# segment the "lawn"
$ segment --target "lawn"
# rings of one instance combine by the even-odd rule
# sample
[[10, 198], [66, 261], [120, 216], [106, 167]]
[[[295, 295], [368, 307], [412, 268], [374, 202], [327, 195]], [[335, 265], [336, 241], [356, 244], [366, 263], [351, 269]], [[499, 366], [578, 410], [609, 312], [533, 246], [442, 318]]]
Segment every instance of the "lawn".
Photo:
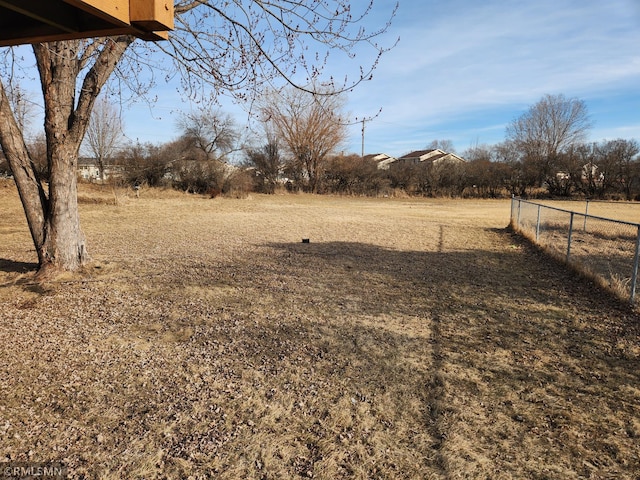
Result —
[[65, 462], [70, 478], [363, 479], [511, 479], [637, 479], [640, 468], [640, 316], [615, 298], [563, 268], [506, 231], [510, 210], [509, 200], [486, 201], [392, 198], [369, 199], [298, 195], [252, 196], [245, 199], [209, 198], [143, 189], [138, 200], [132, 193], [80, 186], [81, 216], [93, 262], [85, 271], [41, 285], [32, 282], [36, 258], [14, 186], [0, 183], [0, 462]]

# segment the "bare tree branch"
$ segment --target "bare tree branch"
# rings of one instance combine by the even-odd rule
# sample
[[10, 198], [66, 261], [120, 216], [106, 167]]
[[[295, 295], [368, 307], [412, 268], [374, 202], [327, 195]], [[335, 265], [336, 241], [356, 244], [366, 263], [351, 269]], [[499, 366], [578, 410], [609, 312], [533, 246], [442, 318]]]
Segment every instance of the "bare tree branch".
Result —
[[[309, 86], [316, 85], [331, 56], [339, 52], [353, 59], [356, 55], [356, 46], [369, 46], [368, 66], [362, 66], [356, 78], [346, 78], [338, 84], [331, 78], [333, 94], [348, 91], [363, 81], [370, 79], [381, 55], [394, 46], [397, 40], [393, 40], [388, 46], [379, 45], [375, 40], [387, 32], [398, 6], [393, 7], [386, 22], [371, 32], [360, 26], [364, 17], [371, 14], [375, 4], [370, 0], [355, 15], [350, 2], [343, 0], [252, 1], [242, 0], [227, 1], [223, 5], [213, 0], [193, 0], [176, 3], [176, 30], [170, 37], [170, 42], [159, 46], [164, 52], [172, 56], [184, 77], [186, 91], [191, 91], [197, 79], [214, 79], [219, 92], [224, 90], [242, 101], [257, 97], [266, 89], [271, 89], [279, 79], [297, 88], [309, 91]], [[358, 55], [367, 54], [361, 51]]]
[[273, 92], [269, 98], [262, 107], [262, 114], [265, 122], [273, 125], [273, 129], [287, 147], [298, 167], [303, 170], [302, 174], [308, 179], [308, 186], [310, 191], [317, 192], [320, 186], [321, 175], [328, 155], [337, 149], [346, 137], [346, 128], [342, 118], [343, 98], [337, 95], [331, 95], [313, 96], [304, 91], [291, 88], [282, 92]]

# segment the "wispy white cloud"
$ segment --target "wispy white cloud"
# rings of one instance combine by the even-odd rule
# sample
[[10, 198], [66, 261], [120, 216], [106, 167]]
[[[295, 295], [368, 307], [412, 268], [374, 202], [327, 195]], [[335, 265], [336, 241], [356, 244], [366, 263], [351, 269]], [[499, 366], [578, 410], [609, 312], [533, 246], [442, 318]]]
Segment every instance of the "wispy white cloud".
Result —
[[634, 124], [629, 124], [605, 128], [595, 128], [592, 133], [592, 139], [595, 141], [610, 140], [619, 139], [617, 138], [628, 139], [634, 138], [640, 142], [640, 123], [636, 123]]
[[[425, 146], [434, 139], [451, 139], [460, 151], [478, 143], [497, 143], [503, 140], [506, 125], [547, 93], [560, 93], [585, 100], [592, 111], [595, 123], [592, 138], [640, 138], [637, 115], [640, 98], [640, 2], [634, 0], [540, 0], [519, 3], [512, 0], [424, 0], [420, 1], [404, 0], [389, 32], [380, 41], [389, 45], [399, 36], [400, 42], [395, 49], [383, 56], [372, 81], [363, 83], [350, 94], [347, 108], [354, 119], [373, 116], [382, 108], [380, 115], [365, 124], [365, 148], [367, 152], [382, 151], [396, 156]], [[158, 142], [175, 136], [176, 111], [188, 109], [176, 92], [176, 86], [172, 84], [163, 88], [151, 122], [146, 105], [131, 110], [127, 129], [132, 137]], [[325, 73], [337, 79], [358, 76], [358, 63], [372, 61], [371, 51], [360, 50], [356, 63], [333, 51]], [[367, 30], [376, 30], [389, 12], [392, 2], [378, 0], [377, 9]], [[361, 152], [361, 123], [350, 128], [350, 140], [345, 147], [348, 151]], [[229, 106], [242, 124], [247, 118], [241, 111]]]
[[[433, 133], [457, 133], [451, 128], [453, 123], [459, 122], [458, 136], [473, 123], [477, 125], [465, 134], [473, 141], [473, 130], [479, 135], [487, 131], [478, 121], [484, 113], [488, 121], [502, 126], [546, 93], [561, 93], [586, 99], [637, 87], [640, 76], [640, 11], [633, 0], [620, 0], [604, 3], [594, 0], [542, 0], [525, 4], [502, 0], [478, 2], [460, 0], [448, 3], [444, 9], [441, 2], [422, 2], [417, 5], [404, 3], [393, 27], [401, 37], [400, 45], [383, 59], [373, 81], [351, 94], [350, 108], [361, 115], [374, 112], [381, 105], [380, 128], [372, 121], [371, 133], [385, 132], [386, 138], [395, 130], [399, 139], [393, 142], [419, 148], [433, 139]], [[423, 131], [424, 139], [417, 140], [418, 133], [408, 133], [407, 125], [412, 125], [412, 132]], [[501, 114], [503, 123], [495, 123], [495, 118]]]

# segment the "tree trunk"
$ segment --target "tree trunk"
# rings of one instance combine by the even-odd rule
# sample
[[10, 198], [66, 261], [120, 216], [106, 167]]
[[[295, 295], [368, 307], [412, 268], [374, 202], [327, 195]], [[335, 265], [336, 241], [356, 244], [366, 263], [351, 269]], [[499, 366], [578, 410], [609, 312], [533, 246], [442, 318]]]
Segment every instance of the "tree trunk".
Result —
[[[78, 212], [76, 170], [79, 144], [68, 139], [65, 135], [56, 134], [48, 135], [48, 160], [51, 171], [48, 197], [37, 174], [24, 141], [23, 136], [10, 108], [3, 86], [0, 81], [0, 143], [12, 170], [38, 257], [41, 275], [45, 275], [55, 269], [75, 270], [88, 260], [84, 236], [80, 228]], [[59, 143], [57, 138], [67, 139]]]
[[34, 245], [38, 254], [39, 264], [43, 260], [40, 256], [41, 248], [44, 242], [45, 208], [47, 204], [46, 194], [37, 175], [37, 170], [33, 164], [23, 138], [22, 132], [14, 116], [2, 82], [0, 82], [0, 144], [10, 166], [16, 183]]
[[[34, 44], [33, 49], [40, 77], [45, 109], [44, 124], [50, 180], [47, 191], [38, 175], [24, 141], [24, 137], [9, 103], [4, 87], [0, 80], [0, 143], [13, 172], [39, 261], [39, 278], [45, 278], [55, 271], [66, 270], [75, 271], [89, 260], [85, 237], [80, 227], [77, 197], [77, 164], [80, 145], [84, 136], [95, 100], [127, 48], [133, 41], [134, 37], [122, 36], [88, 42], [76, 40]], [[78, 78], [81, 72], [86, 72], [83, 79]]]
[[78, 51], [81, 43], [77, 41], [33, 45], [40, 76], [45, 108], [45, 120], [44, 125], [47, 144], [47, 158], [50, 172], [49, 195], [48, 204], [45, 210], [44, 241], [38, 253], [40, 264], [40, 274], [47, 274], [52, 270], [76, 270], [88, 261], [85, 238], [80, 227], [77, 197], [77, 165], [78, 153], [84, 130], [78, 128], [78, 123], [84, 120], [78, 117], [75, 98], [76, 82], [79, 72]]
[[86, 247], [86, 241], [80, 226], [77, 197], [77, 181], [76, 172], [78, 154], [76, 145], [60, 144], [53, 143], [49, 148], [51, 174], [49, 188], [49, 202], [44, 229], [45, 234], [41, 252], [39, 252], [40, 266], [41, 273], [46, 274], [50, 270], [75, 270], [85, 264], [89, 259]]

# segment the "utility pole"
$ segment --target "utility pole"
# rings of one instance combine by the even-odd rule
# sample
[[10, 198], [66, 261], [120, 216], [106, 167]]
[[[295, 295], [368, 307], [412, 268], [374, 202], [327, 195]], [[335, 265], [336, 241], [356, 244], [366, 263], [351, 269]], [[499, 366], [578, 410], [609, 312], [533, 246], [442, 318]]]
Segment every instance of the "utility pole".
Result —
[[364, 157], [365, 135], [365, 118], [363, 118], [362, 121], [362, 140], [361, 155], [362, 159]]

